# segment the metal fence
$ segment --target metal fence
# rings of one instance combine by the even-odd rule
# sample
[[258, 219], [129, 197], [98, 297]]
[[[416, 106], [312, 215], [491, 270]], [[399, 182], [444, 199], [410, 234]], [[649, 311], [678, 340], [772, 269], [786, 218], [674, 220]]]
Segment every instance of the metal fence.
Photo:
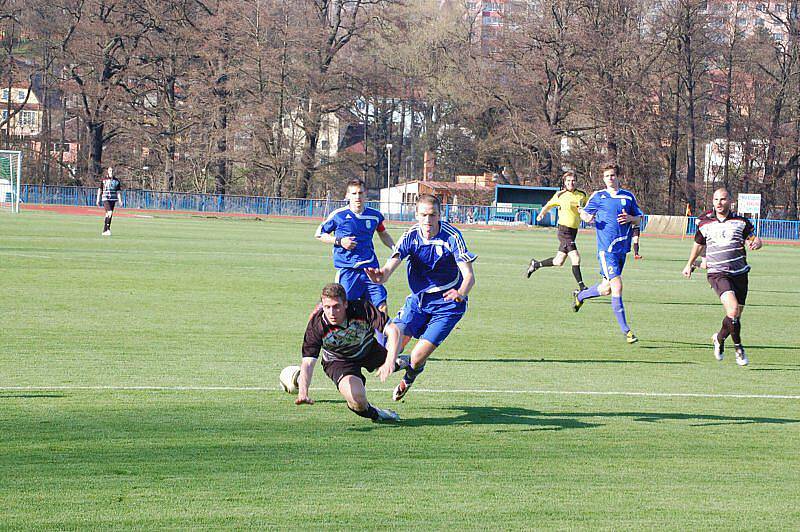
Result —
[[[123, 195], [123, 208], [132, 209], [216, 213], [310, 217], [323, 218], [335, 209], [348, 205], [345, 200], [299, 199], [174, 192], [165, 192], [142, 190], [124, 190]], [[443, 219], [456, 223], [482, 225], [532, 225], [540, 211], [536, 209], [507, 208], [490, 206], [444, 205]], [[22, 185], [21, 200], [23, 204], [78, 206], [95, 206], [97, 188], [41, 185]], [[792, 220], [777, 220], [763, 219], [758, 222], [761, 238], [792, 240], [800, 240], [800, 222]], [[368, 206], [381, 210], [389, 221], [414, 221], [415, 204], [368, 202]], [[557, 219], [553, 209], [540, 225], [553, 226]], [[686, 234], [692, 235], [696, 230], [696, 218], [690, 216]], [[644, 216], [642, 227], [646, 230], [648, 215]]]

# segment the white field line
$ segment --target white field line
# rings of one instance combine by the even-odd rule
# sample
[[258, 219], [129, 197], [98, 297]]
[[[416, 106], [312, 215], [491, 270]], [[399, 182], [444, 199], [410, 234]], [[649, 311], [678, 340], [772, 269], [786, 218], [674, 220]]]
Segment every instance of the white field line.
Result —
[[[676, 398], [708, 398], [712, 399], [721, 398], [788, 400], [800, 400], [800, 395], [719, 393], [662, 392], [611, 391], [525, 390], [477, 389], [436, 389], [414, 388], [414, 393], [447, 394], [505, 394], [528, 395], [563, 395], [596, 396], [651, 397]], [[279, 387], [235, 386], [77, 386], [0, 386], [0, 392], [23, 391], [37, 391], [41, 392], [54, 391], [227, 391], [266, 392], [281, 391]], [[369, 388], [370, 392], [391, 392], [394, 388]], [[329, 387], [310, 388], [314, 392], [327, 391], [334, 391]]]
[[4, 255], [15, 256], [19, 257], [32, 258], [52, 259], [53, 257], [42, 255], [25, 253], [21, 253], [12, 251], [8, 251], [0, 249], [0, 253]]

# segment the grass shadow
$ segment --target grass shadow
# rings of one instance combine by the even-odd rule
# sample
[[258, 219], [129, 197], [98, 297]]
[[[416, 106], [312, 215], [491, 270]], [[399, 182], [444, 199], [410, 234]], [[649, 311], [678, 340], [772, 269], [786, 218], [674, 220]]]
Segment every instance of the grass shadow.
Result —
[[[616, 418], [623, 418], [642, 423], [659, 423], [669, 421], [686, 421], [692, 427], [703, 427], [727, 425], [748, 425], [755, 424], [778, 425], [800, 423], [798, 419], [777, 418], [773, 417], [727, 416], [703, 414], [648, 412], [593, 412], [577, 413], [547, 412], [515, 407], [468, 406], [455, 406], [436, 410], [455, 411], [454, 415], [405, 419], [391, 426], [404, 428], [436, 426], [509, 425], [530, 427], [524, 430], [542, 430], [555, 431], [559, 430], [596, 428], [607, 424], [600, 421]], [[366, 431], [373, 430], [375, 425], [351, 429], [357, 431]], [[498, 432], [512, 432], [508, 429], [498, 429]]]
[[67, 396], [65, 394], [55, 393], [16, 393], [8, 394], [0, 392], [0, 399], [23, 399], [46, 398], [62, 398]]
[[[586, 422], [575, 418], [578, 416], [562, 416], [547, 414], [534, 410], [517, 407], [458, 406], [457, 406], [437, 409], [443, 411], [460, 411], [460, 414], [437, 417], [423, 417], [408, 419], [403, 419], [398, 423], [390, 426], [407, 428], [411, 427], [446, 426], [462, 425], [466, 426], [479, 425], [518, 425], [532, 427], [527, 430], [548, 430], [583, 429], [599, 427], [600, 423]], [[353, 431], [369, 431], [374, 429], [376, 424], [364, 427], [354, 428]]]

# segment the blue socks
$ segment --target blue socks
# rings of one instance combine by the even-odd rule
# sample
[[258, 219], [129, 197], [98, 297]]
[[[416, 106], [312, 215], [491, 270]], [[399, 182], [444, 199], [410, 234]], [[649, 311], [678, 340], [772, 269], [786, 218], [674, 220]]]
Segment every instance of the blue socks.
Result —
[[403, 380], [409, 385], [413, 383], [419, 374], [423, 372], [425, 368], [424, 364], [418, 368], [414, 368], [409, 364], [404, 375]]
[[598, 297], [601, 295], [598, 290], [599, 283], [579, 292], [577, 296], [578, 300], [582, 302], [587, 299]]
[[612, 296], [611, 301], [611, 305], [621, 330], [623, 334], [627, 334], [630, 330], [630, 328], [627, 323], [626, 318], [624, 306], [621, 297], [616, 297]]

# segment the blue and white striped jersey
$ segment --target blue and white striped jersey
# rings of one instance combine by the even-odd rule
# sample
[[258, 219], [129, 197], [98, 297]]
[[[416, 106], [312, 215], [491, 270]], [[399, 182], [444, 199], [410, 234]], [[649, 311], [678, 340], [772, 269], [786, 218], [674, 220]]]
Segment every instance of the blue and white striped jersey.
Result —
[[356, 239], [357, 245], [352, 251], [339, 246], [333, 246], [334, 268], [356, 268], [379, 267], [373, 244], [373, 236], [376, 230], [383, 232], [385, 229], [383, 225], [384, 217], [380, 211], [367, 207], [360, 214], [353, 212], [348, 206], [333, 211], [317, 229], [316, 236], [332, 233], [338, 239], [349, 237]]
[[629, 191], [620, 189], [615, 192], [605, 189], [594, 192], [583, 209], [587, 213], [595, 215], [595, 223], [598, 251], [627, 254], [630, 250], [633, 228], [632, 224], [620, 224], [617, 220], [618, 215], [624, 211], [633, 216], [641, 216], [642, 214], [634, 195]]
[[407, 276], [412, 293], [416, 294], [442, 292], [459, 286], [463, 279], [457, 265], [458, 262], [472, 262], [478, 257], [468, 250], [462, 235], [458, 229], [446, 222], [440, 222], [440, 232], [429, 240], [423, 237], [418, 225], [414, 225], [404, 234], [396, 245], [392, 256], [402, 259], [408, 257]]

